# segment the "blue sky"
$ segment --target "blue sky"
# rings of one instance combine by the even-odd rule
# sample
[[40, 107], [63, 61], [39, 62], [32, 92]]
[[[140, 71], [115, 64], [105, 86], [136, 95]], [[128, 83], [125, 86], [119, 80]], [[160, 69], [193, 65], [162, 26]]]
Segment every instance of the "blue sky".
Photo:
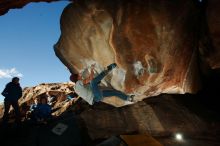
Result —
[[[7, 83], [11, 81], [11, 76], [20, 76], [21, 78], [20, 83], [22, 88], [31, 86], [35, 86], [41, 83], [64, 82], [69, 81], [69, 77], [70, 73], [66, 68], [56, 56], [53, 49], [53, 45], [58, 41], [60, 34], [60, 17], [63, 10], [68, 4], [69, 2], [62, 1], [64, 2], [44, 3], [32, 3], [27, 5], [21, 9], [14, 9], [10, 10], [6, 15], [0, 16], [0, 92], [2, 91]], [[0, 95], [0, 102], [3, 100], [3, 96]]]

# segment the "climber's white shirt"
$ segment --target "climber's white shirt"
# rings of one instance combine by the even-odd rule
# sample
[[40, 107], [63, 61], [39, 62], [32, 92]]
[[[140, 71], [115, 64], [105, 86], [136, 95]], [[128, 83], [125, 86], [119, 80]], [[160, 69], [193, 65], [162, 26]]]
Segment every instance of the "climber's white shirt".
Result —
[[83, 82], [80, 80], [78, 80], [75, 85], [74, 88], [74, 89], [77, 94], [91, 105], [95, 102], [93, 102], [94, 96], [94, 95], [90, 86], [90, 84], [84, 85], [83, 86]]

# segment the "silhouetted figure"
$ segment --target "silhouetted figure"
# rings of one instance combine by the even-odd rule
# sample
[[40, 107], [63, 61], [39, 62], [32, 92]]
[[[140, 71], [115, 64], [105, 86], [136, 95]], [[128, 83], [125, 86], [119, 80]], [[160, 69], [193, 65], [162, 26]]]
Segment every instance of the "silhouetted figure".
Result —
[[94, 65], [91, 66], [91, 71], [87, 77], [83, 77], [83, 75], [79, 74], [72, 74], [70, 78], [71, 80], [71, 81], [75, 82], [75, 84], [74, 89], [76, 93], [91, 105], [95, 103], [93, 102], [98, 102], [102, 100], [105, 97], [116, 96], [130, 103], [132, 103], [134, 95], [130, 95], [130, 96], [120, 91], [113, 89], [106, 89], [102, 90], [99, 86], [99, 84], [104, 77], [113, 69], [118, 65], [115, 63], [113, 63], [108, 66], [107, 65], [107, 69], [98, 74], [95, 78], [94, 75]]
[[8, 114], [11, 104], [14, 109], [16, 118], [16, 122], [19, 123], [20, 123], [20, 114], [18, 102], [19, 98], [23, 97], [22, 96], [22, 88], [21, 88], [19, 83], [19, 79], [18, 77], [14, 77], [13, 79], [12, 77], [12, 81], [8, 83], [2, 93], [3, 96], [5, 97], [4, 102], [4, 106], [5, 110], [4, 111], [3, 122], [5, 125], [8, 121]]

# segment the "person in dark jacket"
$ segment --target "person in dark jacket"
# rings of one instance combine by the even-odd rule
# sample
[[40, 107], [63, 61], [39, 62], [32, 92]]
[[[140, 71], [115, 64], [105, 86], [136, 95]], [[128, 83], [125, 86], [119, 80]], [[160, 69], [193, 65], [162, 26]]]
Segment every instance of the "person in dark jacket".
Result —
[[36, 100], [35, 99], [35, 104], [31, 105], [30, 109], [31, 113], [30, 117], [33, 122], [36, 123], [44, 123], [46, 124], [48, 120], [50, 120], [52, 118], [51, 111], [51, 106], [48, 104], [47, 97], [41, 97], [40, 99]]
[[20, 122], [20, 114], [18, 102], [19, 98], [22, 97], [22, 89], [19, 83], [19, 78], [17, 77], [15, 77], [11, 79], [13, 80], [7, 84], [5, 88], [1, 94], [5, 97], [4, 102], [4, 106], [5, 110], [4, 111], [3, 122], [6, 123], [8, 122], [8, 113], [11, 105], [14, 109], [16, 117], [16, 121], [17, 123]]

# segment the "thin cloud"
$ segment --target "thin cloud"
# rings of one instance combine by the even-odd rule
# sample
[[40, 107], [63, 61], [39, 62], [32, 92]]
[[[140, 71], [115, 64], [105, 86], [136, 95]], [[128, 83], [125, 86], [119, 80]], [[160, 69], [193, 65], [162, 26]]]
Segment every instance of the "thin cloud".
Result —
[[11, 78], [15, 76], [19, 77], [23, 77], [23, 74], [18, 72], [16, 69], [17, 68], [12, 68], [10, 69], [0, 69], [0, 78]]

